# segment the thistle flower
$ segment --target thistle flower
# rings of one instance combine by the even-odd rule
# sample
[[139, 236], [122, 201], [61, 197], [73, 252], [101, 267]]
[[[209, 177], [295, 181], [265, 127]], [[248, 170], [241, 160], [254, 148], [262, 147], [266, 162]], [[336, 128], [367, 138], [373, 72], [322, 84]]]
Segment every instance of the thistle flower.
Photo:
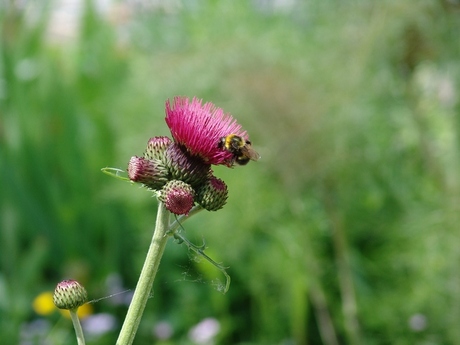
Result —
[[169, 100], [166, 103], [166, 122], [171, 131], [172, 136], [175, 142], [180, 146], [185, 148], [187, 152], [191, 155], [200, 157], [206, 164], [223, 165], [227, 165], [232, 158], [232, 153], [222, 149], [219, 146], [220, 139], [230, 134], [234, 134], [248, 140], [247, 134], [231, 115], [224, 113], [222, 109], [217, 107], [209, 102], [202, 105], [202, 100], [195, 98], [190, 102], [188, 98], [184, 97], [175, 97], [172, 106]]
[[195, 193], [192, 187], [188, 184], [180, 180], [171, 180], [164, 186], [161, 192], [160, 196], [160, 200], [164, 202], [166, 209], [175, 214], [178, 215], [188, 214], [194, 204], [194, 197]]
[[53, 301], [56, 306], [61, 309], [73, 310], [86, 303], [87, 299], [87, 294], [86, 289], [75, 280], [64, 280], [57, 285], [53, 297]]
[[[139, 182], [157, 191], [156, 195], [160, 200], [155, 230], [143, 268], [135, 292], [117, 342], [121, 344], [132, 344], [139, 322], [148, 299], [159, 263], [166, 245], [168, 234], [187, 244], [188, 248], [205, 258], [225, 275], [226, 283], [223, 289], [224, 293], [229, 289], [230, 278], [223, 266], [215, 262], [203, 253], [203, 246], [197, 246], [175, 231], [178, 227], [170, 222], [170, 212], [176, 215], [188, 215], [197, 201], [201, 205], [193, 210], [206, 209], [210, 211], [217, 211], [225, 205], [228, 193], [226, 183], [212, 175], [211, 165], [222, 165], [231, 166], [235, 164], [243, 165], [252, 160], [256, 160], [260, 157], [252, 148], [247, 134], [233, 117], [211, 103], [202, 104], [202, 100], [195, 98], [191, 100], [185, 97], [175, 97], [172, 103], [168, 100], [165, 108], [166, 115], [165, 120], [172, 134], [173, 141], [166, 137], [155, 137], [150, 139], [143, 157], [133, 156], [128, 165], [128, 173], [130, 181]], [[85, 302], [76, 302], [71, 298], [69, 304], [67, 296], [56, 288], [57, 307], [76, 307]]]
[[226, 203], [228, 195], [227, 185], [220, 179], [213, 176], [204, 183], [197, 192], [196, 201], [205, 209], [209, 211], [216, 211], [222, 208]]

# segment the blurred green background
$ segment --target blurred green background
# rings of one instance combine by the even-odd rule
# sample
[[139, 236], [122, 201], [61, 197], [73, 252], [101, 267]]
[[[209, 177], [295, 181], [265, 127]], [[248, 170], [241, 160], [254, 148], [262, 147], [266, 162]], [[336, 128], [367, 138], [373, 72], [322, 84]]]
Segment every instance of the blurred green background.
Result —
[[[87, 289], [92, 300], [135, 287], [155, 222], [156, 202], [149, 191], [103, 175], [99, 169], [108, 166], [125, 169], [131, 156], [142, 154], [149, 137], [170, 134], [164, 122], [164, 101], [179, 94], [211, 101], [233, 115], [249, 133], [254, 147], [262, 155], [261, 161], [233, 169], [217, 166], [214, 173], [229, 185], [229, 203], [219, 212], [202, 212], [184, 223], [187, 237], [197, 244], [205, 238], [209, 255], [226, 266], [233, 280], [228, 294], [217, 291], [223, 275], [170, 239], [135, 344], [326, 344], [460, 344], [460, 99], [460, 2], [453, 0], [400, 0], [366, 1], [311, 0], [195, 1], [44, 2], [11, 0], [1, 4], [0, 109], [0, 340], [1, 344], [76, 344], [70, 321], [56, 311], [42, 314], [33, 308], [33, 300], [65, 278], [78, 279]], [[92, 315], [83, 320], [88, 344], [114, 344], [127, 308], [130, 291], [92, 304]]]

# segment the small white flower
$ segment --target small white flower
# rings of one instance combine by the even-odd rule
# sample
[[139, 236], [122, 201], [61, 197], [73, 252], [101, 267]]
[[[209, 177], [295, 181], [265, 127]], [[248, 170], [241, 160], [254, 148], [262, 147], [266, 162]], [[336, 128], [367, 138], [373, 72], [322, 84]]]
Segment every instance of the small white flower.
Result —
[[213, 344], [213, 338], [219, 333], [220, 329], [220, 324], [218, 320], [214, 318], [205, 318], [191, 329], [190, 330], [188, 335], [190, 340], [197, 344]]
[[82, 320], [82, 326], [85, 332], [86, 333], [91, 336], [97, 336], [102, 335], [115, 329], [116, 325], [116, 320], [114, 316], [110, 314], [106, 313], [100, 313], [98, 314], [91, 315]]

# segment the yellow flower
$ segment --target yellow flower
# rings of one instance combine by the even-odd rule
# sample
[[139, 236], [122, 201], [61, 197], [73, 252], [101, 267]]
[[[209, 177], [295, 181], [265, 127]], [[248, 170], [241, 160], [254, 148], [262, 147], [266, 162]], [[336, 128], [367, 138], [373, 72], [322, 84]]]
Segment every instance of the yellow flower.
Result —
[[34, 310], [37, 314], [45, 316], [50, 314], [54, 312], [57, 308], [55, 306], [53, 302], [53, 293], [48, 291], [44, 292], [43, 292], [37, 296], [34, 300], [32, 304]]
[[[93, 308], [92, 304], [88, 303], [85, 304], [77, 308], [77, 315], [80, 319], [84, 319], [85, 318], [93, 313]], [[70, 318], [70, 314], [69, 310], [61, 309], [59, 309], [60, 313], [67, 318], [71, 319]]]
[[[59, 309], [54, 305], [53, 298], [53, 292], [46, 291], [39, 294], [34, 300], [32, 304], [33, 308], [36, 313], [40, 315], [45, 316], [52, 314], [55, 310], [59, 310], [62, 315], [70, 319], [70, 314], [68, 310]], [[82, 319], [92, 314], [93, 312], [93, 308], [92, 304], [87, 303], [77, 308], [77, 313], [78, 317]]]

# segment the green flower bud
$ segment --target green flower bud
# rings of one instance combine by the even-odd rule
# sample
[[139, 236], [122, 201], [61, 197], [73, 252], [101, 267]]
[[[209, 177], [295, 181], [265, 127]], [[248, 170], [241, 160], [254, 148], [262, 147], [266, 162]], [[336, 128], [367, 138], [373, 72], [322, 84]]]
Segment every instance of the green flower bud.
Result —
[[196, 202], [204, 208], [209, 211], [216, 211], [222, 208], [226, 203], [228, 195], [227, 185], [222, 180], [213, 176], [202, 185], [199, 188], [197, 192]]
[[87, 299], [87, 293], [84, 287], [80, 285], [77, 281], [73, 280], [64, 280], [57, 285], [53, 296], [53, 301], [56, 306], [60, 309], [65, 309], [70, 310], [75, 309], [82, 305], [86, 303]]
[[167, 149], [165, 153], [165, 162], [171, 176], [171, 179], [181, 180], [189, 184], [194, 187], [198, 186], [208, 179], [211, 173], [211, 166], [203, 161], [200, 157], [191, 155], [177, 144], [172, 144]]
[[168, 146], [172, 143], [171, 139], [165, 136], [158, 136], [150, 139], [149, 139], [146, 150], [144, 153], [144, 158], [151, 160], [155, 160], [156, 159], [161, 161], [163, 160], [164, 154]]

